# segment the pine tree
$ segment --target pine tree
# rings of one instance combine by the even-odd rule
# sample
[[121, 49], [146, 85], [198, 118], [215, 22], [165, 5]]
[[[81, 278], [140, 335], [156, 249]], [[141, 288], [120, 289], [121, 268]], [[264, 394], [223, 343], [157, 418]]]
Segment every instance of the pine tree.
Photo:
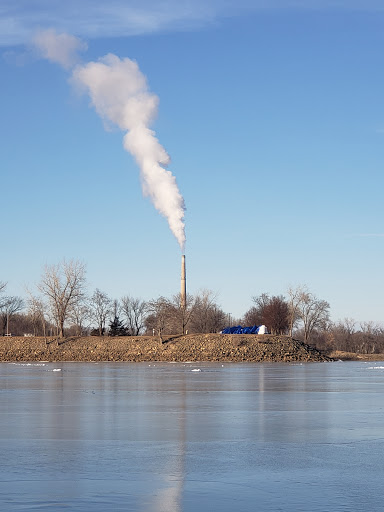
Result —
[[116, 314], [113, 320], [110, 324], [109, 327], [109, 336], [126, 336], [128, 333], [126, 328], [123, 323]]

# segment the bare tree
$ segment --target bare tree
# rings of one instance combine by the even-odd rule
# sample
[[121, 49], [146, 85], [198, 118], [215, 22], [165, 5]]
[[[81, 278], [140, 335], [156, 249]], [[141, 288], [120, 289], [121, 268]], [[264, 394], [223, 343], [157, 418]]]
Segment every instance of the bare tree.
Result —
[[158, 299], [149, 301], [148, 304], [148, 312], [149, 314], [146, 319], [145, 324], [148, 331], [152, 330], [158, 334], [160, 342], [164, 341], [163, 340], [163, 335], [165, 331], [170, 320], [173, 317], [174, 307], [171, 302], [167, 299], [163, 297], [159, 297]]
[[145, 321], [147, 332], [152, 330], [157, 332], [162, 340], [162, 334], [173, 334], [191, 332], [216, 332], [222, 329], [225, 323], [225, 314], [215, 302], [215, 295], [210, 290], [205, 290], [198, 295], [194, 296], [187, 294], [186, 301], [186, 307], [180, 307], [180, 293], [169, 299], [162, 297], [156, 300], [148, 302], [148, 314]]
[[365, 354], [371, 353], [375, 353], [380, 352], [380, 347], [382, 347], [383, 340], [384, 336], [383, 337], [384, 332], [383, 327], [378, 325], [371, 321], [367, 322], [361, 322], [359, 330], [356, 332], [352, 338], [354, 342], [353, 347], [353, 351]]
[[225, 327], [226, 315], [216, 303], [217, 296], [212, 290], [201, 290], [195, 298], [193, 307], [192, 328], [193, 332], [199, 332], [206, 333], [217, 332], [221, 330]]
[[253, 296], [252, 299], [255, 304], [260, 310], [262, 312], [264, 308], [268, 305], [270, 301], [270, 297], [269, 294], [264, 292], [259, 296]]
[[262, 324], [266, 325], [272, 334], [283, 334], [287, 332], [289, 325], [289, 308], [288, 304], [283, 296], [274, 296], [270, 297], [268, 293], [262, 293], [261, 295], [252, 297], [254, 304], [247, 312], [244, 317], [244, 323], [249, 326]]
[[318, 299], [316, 296], [309, 292], [303, 292], [300, 299], [298, 306], [299, 317], [303, 324], [303, 328], [304, 340], [307, 341], [310, 337], [314, 329], [319, 328], [324, 328], [329, 319], [329, 310], [330, 306], [327, 301]]
[[42, 329], [43, 336], [46, 337], [46, 327], [45, 310], [46, 308], [42, 300], [30, 294], [28, 301], [28, 313], [32, 323], [33, 331], [34, 336], [37, 336], [39, 332], [39, 327], [43, 328]]
[[86, 322], [91, 319], [91, 314], [89, 305], [87, 301], [83, 299], [83, 300], [73, 305], [69, 313], [69, 318], [74, 325], [73, 327], [75, 330], [77, 336], [80, 336], [87, 332]]
[[284, 334], [287, 332], [289, 325], [289, 319], [288, 317], [289, 309], [288, 305], [283, 296], [273, 296], [264, 307], [263, 310], [262, 323], [267, 326], [272, 334], [276, 335], [280, 334]]
[[299, 319], [299, 306], [301, 301], [304, 294], [309, 292], [305, 286], [298, 286], [295, 288], [289, 287], [287, 291], [289, 298], [288, 303], [289, 311], [288, 315], [289, 325], [289, 334], [292, 338], [293, 330], [295, 325]]
[[328, 345], [333, 347], [334, 349], [344, 351], [354, 351], [356, 347], [354, 346], [356, 338], [355, 334], [356, 332], [356, 322], [352, 319], [346, 317], [344, 320], [340, 320], [336, 323], [334, 323], [330, 326], [328, 340]]
[[384, 327], [380, 324], [376, 324], [372, 322], [361, 322], [359, 323], [352, 319], [346, 317], [346, 319], [331, 323], [317, 329], [311, 334], [311, 343], [315, 343], [316, 347], [321, 350], [329, 351], [338, 351], [365, 354], [375, 354], [384, 353]]
[[10, 296], [4, 298], [2, 302], [0, 313], [2, 328], [2, 334], [9, 333], [9, 324], [10, 320], [14, 314], [20, 311], [24, 308], [24, 302], [22, 298], [14, 296]]
[[92, 319], [96, 322], [99, 334], [101, 336], [105, 333], [105, 329], [107, 320], [112, 310], [112, 301], [107, 294], [103, 292], [98, 289], [96, 289], [92, 296], [90, 300], [90, 311]]
[[161, 297], [156, 300], [149, 301], [147, 304], [147, 312], [148, 314], [145, 320], [145, 326], [147, 331], [156, 331], [159, 335], [159, 336], [162, 341], [162, 335], [166, 333], [169, 334], [185, 333], [193, 312], [194, 300], [193, 296], [189, 295], [186, 296], [186, 307], [181, 305], [180, 294], [178, 294], [169, 299]]
[[263, 322], [262, 318], [262, 314], [257, 306], [252, 306], [245, 314], [242, 323], [247, 326], [251, 326], [255, 325], [257, 326], [262, 324]]
[[342, 323], [346, 332], [351, 336], [356, 330], [356, 321], [352, 318], [345, 318]]
[[252, 298], [254, 305], [245, 313], [244, 318], [244, 324], [248, 326], [260, 325], [265, 323], [264, 316], [264, 311], [267, 306], [270, 302], [269, 294], [263, 293], [259, 296], [253, 296]]
[[186, 295], [185, 304], [181, 302], [181, 294], [179, 293], [174, 295], [170, 304], [170, 315], [173, 319], [172, 328], [173, 333], [177, 333], [180, 332], [184, 335], [191, 320], [195, 310], [196, 300], [192, 295], [188, 294]]
[[51, 313], [56, 323], [58, 330], [58, 336], [64, 337], [64, 325], [72, 308], [82, 300], [84, 296], [85, 274], [85, 265], [79, 261], [73, 260], [66, 262], [65, 260], [59, 264], [45, 267], [40, 283], [38, 287], [42, 294], [47, 297]]
[[145, 320], [148, 309], [147, 303], [139, 298], [135, 298], [128, 296], [126, 296], [121, 299], [121, 308], [125, 318], [127, 327], [129, 334], [133, 336], [137, 336], [141, 334], [144, 328]]
[[[0, 297], [0, 310], [1, 312], [2, 308], [6, 305], [8, 298], [3, 296], [4, 297]], [[6, 288], [7, 284], [6, 282], [1, 282], [0, 280], [0, 294], [4, 293]]]

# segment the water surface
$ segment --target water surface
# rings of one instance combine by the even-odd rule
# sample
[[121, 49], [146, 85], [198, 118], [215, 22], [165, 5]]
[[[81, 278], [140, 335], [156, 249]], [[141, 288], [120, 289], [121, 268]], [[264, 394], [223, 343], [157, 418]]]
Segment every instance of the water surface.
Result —
[[0, 510], [9, 511], [154, 511], [296, 511], [378, 511], [383, 509], [382, 483], [384, 479], [384, 362], [341, 362], [304, 364], [170, 363], [159, 364], [139, 363], [0, 363]]

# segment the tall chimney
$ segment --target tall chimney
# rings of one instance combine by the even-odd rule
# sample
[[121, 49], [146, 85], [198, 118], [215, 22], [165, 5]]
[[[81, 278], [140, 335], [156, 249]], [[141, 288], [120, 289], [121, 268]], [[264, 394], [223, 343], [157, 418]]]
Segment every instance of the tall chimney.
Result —
[[182, 255], [181, 266], [181, 282], [180, 303], [180, 307], [184, 309], [186, 309], [187, 304], [186, 303], [186, 270], [185, 259], [185, 255]]

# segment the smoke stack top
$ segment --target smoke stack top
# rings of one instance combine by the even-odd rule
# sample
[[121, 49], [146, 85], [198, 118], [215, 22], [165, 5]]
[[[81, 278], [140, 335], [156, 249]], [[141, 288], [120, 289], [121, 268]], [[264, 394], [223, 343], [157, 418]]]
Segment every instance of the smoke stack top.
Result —
[[76, 65], [78, 51], [86, 49], [86, 45], [79, 39], [67, 34], [59, 34], [50, 29], [37, 34], [33, 42], [44, 58], [57, 63], [71, 71], [71, 83], [79, 87], [88, 93], [92, 105], [104, 122], [116, 125], [124, 132], [123, 147], [132, 154], [140, 169], [143, 193], [150, 198], [155, 207], [167, 220], [170, 228], [184, 252], [185, 238], [184, 215], [185, 209], [184, 200], [178, 188], [175, 177], [166, 167], [170, 162], [170, 157], [157, 139], [151, 126], [157, 115], [159, 98], [149, 90], [146, 78], [135, 61], [128, 58], [120, 59], [117, 55], [109, 54], [95, 61], [80, 65]]
[[182, 255], [181, 264], [181, 283], [180, 302], [180, 306], [181, 308], [186, 309], [186, 272], [185, 255]]

